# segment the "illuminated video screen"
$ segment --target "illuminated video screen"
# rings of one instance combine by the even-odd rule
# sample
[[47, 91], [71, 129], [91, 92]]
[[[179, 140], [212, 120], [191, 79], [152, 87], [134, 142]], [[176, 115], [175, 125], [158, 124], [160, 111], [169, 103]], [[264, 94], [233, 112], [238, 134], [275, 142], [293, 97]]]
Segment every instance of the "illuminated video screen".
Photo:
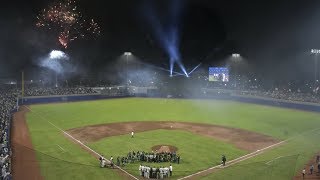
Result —
[[209, 67], [209, 81], [218, 82], [228, 82], [229, 80], [229, 69], [224, 67]]

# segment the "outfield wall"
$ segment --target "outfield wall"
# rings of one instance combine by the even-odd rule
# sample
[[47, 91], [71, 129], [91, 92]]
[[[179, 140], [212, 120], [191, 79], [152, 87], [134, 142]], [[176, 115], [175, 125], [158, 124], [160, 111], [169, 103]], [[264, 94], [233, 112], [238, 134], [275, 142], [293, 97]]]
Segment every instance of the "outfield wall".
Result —
[[91, 94], [87, 95], [68, 95], [50, 96], [41, 96], [29, 97], [19, 98], [19, 104], [26, 105], [36, 104], [55, 103], [72, 102], [79, 101], [83, 101], [96, 100], [114, 98], [118, 98], [129, 97], [127, 96], [110, 96], [98, 94]]
[[[320, 104], [300, 102], [294, 102], [269, 98], [258, 97], [254, 96], [227, 95], [204, 97], [200, 97], [200, 99], [207, 99], [228, 100], [249, 103], [264, 105], [280, 107], [296, 109], [303, 110], [307, 111], [320, 112]], [[98, 94], [92, 94], [88, 95], [75, 95], [53, 96], [47, 96], [31, 97], [19, 98], [19, 104], [28, 105], [34, 104], [55, 103], [69, 102], [82, 101], [95, 100], [115, 98], [133, 97], [131, 96], [110, 96]], [[136, 93], [135, 97], [145, 97], [145, 95], [137, 95]]]
[[267, 98], [252, 96], [247, 96], [233, 95], [228, 98], [231, 100], [248, 103], [252, 103], [257, 104], [272, 106], [288, 108], [295, 109], [303, 110], [307, 111], [320, 112], [320, 104], [304, 102], [295, 102], [284, 100], [277, 99]]

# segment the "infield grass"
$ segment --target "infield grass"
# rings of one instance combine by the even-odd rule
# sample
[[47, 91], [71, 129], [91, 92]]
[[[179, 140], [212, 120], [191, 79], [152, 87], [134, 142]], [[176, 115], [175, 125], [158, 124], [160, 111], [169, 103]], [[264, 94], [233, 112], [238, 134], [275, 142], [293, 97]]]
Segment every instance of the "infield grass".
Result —
[[[137, 98], [124, 98], [122, 99], [116, 99], [70, 103], [37, 105], [31, 106], [32, 112], [28, 113], [27, 117], [29, 128], [34, 146], [40, 152], [44, 152], [56, 158], [87, 165], [87, 169], [98, 165], [98, 161], [89, 154], [65, 138], [63, 134], [47, 122], [48, 120], [57, 126], [65, 130], [89, 125], [119, 122], [142, 121], [172, 121], [204, 123], [221, 125], [249, 130], [272, 136], [272, 137], [283, 140], [294, 137], [292, 141], [252, 159], [242, 162], [247, 163], [265, 161], [281, 156], [300, 154], [297, 161], [294, 171], [297, 172], [303, 165], [320, 147], [314, 141], [320, 137], [319, 133], [306, 134], [299, 136], [302, 133], [313, 129], [320, 128], [320, 114], [289, 109], [228, 101], [212, 100], [161, 99]], [[90, 173], [85, 171], [81, 164], [79, 170], [67, 171], [62, 171], [63, 177], [77, 177], [85, 179], [91, 177], [93, 171], [94, 179], [105, 179], [106, 175], [110, 179], [122, 179], [116, 172], [107, 169], [91, 168], [93, 169]], [[110, 152], [116, 154], [128, 153], [126, 149], [120, 149], [120, 145], [126, 147], [131, 146], [128, 141], [121, 141], [123, 145], [115, 143], [111, 146], [107, 146], [103, 143], [120, 142], [122, 136], [104, 139], [95, 144], [90, 144], [93, 148], [106, 153], [106, 157]], [[240, 155], [244, 152], [232, 148], [226, 144], [220, 151], [229, 151], [225, 153], [228, 158], [228, 153], [236, 152], [235, 157]], [[53, 168], [46, 168], [45, 163], [40, 161], [41, 169], [46, 173], [48, 177], [58, 169]], [[232, 168], [225, 169], [207, 177], [209, 179], [218, 175], [223, 178], [224, 172], [231, 172]], [[247, 168], [236, 171], [237, 178], [245, 177], [248, 172]], [[259, 174], [260, 170], [259, 166], [251, 166], [250, 172]], [[189, 132], [176, 132], [172, 136], [183, 137]], [[277, 171], [290, 172], [286, 167], [279, 166]], [[201, 161], [202, 168], [211, 164], [207, 161]], [[145, 145], [139, 142], [139, 147], [150, 148], [151, 144]], [[147, 132], [154, 134], [161, 133], [165, 135], [162, 131]], [[215, 149], [214, 149], [206, 152], [213, 156]], [[63, 152], [56, 144], [64, 148], [68, 152]], [[161, 138], [154, 141], [160, 144], [163, 142]], [[275, 179], [285, 179], [277, 175]], [[174, 145], [183, 151], [178, 145]], [[216, 160], [212, 157], [212, 163]], [[182, 143], [180, 146], [185, 147]], [[187, 144], [191, 142], [183, 142]], [[220, 158], [221, 152], [218, 157]]]
[[[181, 156], [180, 164], [172, 164], [174, 169], [173, 178], [186, 176], [187, 175], [216, 165], [221, 164], [221, 155], [228, 152], [228, 158], [232, 159], [246, 154], [246, 152], [235, 148], [233, 145], [221, 142], [208, 137], [200, 136], [186, 131], [170, 130], [157, 130], [153, 131], [149, 131], [140, 133], [136, 133], [134, 139], [129, 135], [125, 135], [106, 138], [94, 143], [88, 144], [94, 149], [104, 154], [113, 155], [116, 163], [116, 157], [126, 157], [129, 151], [152, 152], [151, 147], [158, 145], [171, 145], [177, 147], [178, 149], [177, 153]], [[124, 169], [137, 176], [139, 175], [138, 167], [140, 163], [137, 162], [132, 164], [128, 164]], [[158, 167], [162, 166], [169, 167], [170, 163], [150, 163], [140, 162], [144, 165], [149, 164], [147, 165]]]

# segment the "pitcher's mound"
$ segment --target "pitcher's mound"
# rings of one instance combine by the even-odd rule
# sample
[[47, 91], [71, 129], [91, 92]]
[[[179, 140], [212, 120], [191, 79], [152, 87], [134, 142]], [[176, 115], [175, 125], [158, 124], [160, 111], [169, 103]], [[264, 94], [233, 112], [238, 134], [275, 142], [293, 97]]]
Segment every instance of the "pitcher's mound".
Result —
[[170, 151], [170, 153], [177, 152], [178, 148], [174, 146], [168, 145], [157, 145], [155, 146], [154, 146], [151, 148], [153, 151], [158, 153], [167, 152], [169, 153]]

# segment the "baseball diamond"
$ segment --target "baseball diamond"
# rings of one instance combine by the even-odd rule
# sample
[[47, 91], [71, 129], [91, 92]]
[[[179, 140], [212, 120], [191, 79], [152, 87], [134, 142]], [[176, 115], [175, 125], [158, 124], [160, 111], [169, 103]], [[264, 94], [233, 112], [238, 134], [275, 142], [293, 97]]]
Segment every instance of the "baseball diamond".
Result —
[[[318, 113], [226, 100], [139, 98], [122, 98], [116, 99], [63, 103], [30, 105], [20, 107], [20, 111], [15, 114], [13, 124], [13, 147], [14, 151], [13, 162], [19, 162], [19, 166], [13, 166], [14, 175], [18, 178], [22, 175], [31, 179], [86, 179], [94, 173], [95, 179], [140, 179], [148, 177], [178, 179], [265, 179], [266, 177], [276, 179], [285, 179], [294, 175], [298, 176], [301, 168], [319, 149], [318, 145], [313, 143], [319, 137], [320, 129], [315, 129], [320, 125]], [[114, 168], [99, 168], [99, 156], [104, 156], [108, 163], [114, 164]], [[226, 157], [226, 166], [221, 165], [221, 155]], [[171, 175], [164, 167], [173, 166]], [[141, 163], [146, 172], [140, 172], [139, 167]], [[166, 156], [170, 155], [170, 160], [160, 160]], [[246, 169], [250, 169], [250, 173], [240, 173]], [[309, 123], [300, 123], [302, 118]], [[179, 162], [172, 157], [179, 156]], [[157, 155], [161, 159], [154, 159]]]

